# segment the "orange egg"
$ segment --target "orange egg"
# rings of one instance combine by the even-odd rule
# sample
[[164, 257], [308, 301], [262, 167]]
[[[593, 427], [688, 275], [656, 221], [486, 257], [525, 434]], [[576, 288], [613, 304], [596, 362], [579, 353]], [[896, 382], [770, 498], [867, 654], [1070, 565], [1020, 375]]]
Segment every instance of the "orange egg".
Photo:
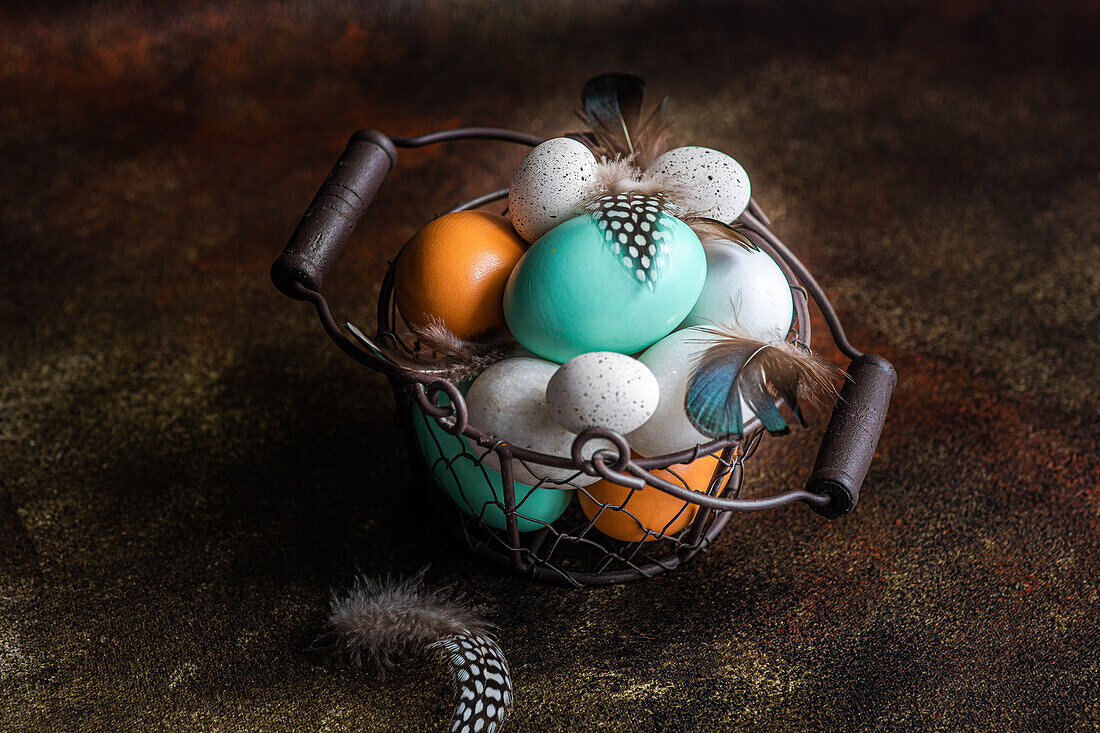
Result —
[[[695, 515], [698, 505], [677, 498], [649, 485], [631, 495], [631, 489], [606, 480], [601, 480], [577, 492], [584, 513], [600, 532], [612, 538], [627, 541], [651, 540], [657, 538], [652, 534], [646, 534], [646, 530], [656, 534], [672, 535], [687, 526]], [[715, 455], [707, 455], [687, 464], [674, 464], [668, 468], [652, 471], [654, 475], [676, 485], [685, 486], [694, 491], [705, 492], [719, 460]], [[608, 504], [601, 513], [601, 504]]]
[[465, 211], [443, 215], [425, 226], [403, 247], [397, 263], [394, 288], [397, 307], [407, 324], [414, 328], [421, 328], [434, 321], [440, 322], [458, 337], [467, 338], [506, 326], [503, 308], [503, 294], [510, 274], [528, 246], [514, 231], [506, 218], [484, 211]]

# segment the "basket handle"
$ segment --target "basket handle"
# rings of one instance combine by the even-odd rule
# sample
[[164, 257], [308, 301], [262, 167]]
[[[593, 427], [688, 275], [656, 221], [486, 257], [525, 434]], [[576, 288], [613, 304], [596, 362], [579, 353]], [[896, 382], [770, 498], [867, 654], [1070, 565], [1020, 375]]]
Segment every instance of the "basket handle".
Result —
[[397, 161], [397, 151], [390, 138], [374, 130], [362, 130], [352, 135], [344, 152], [334, 166], [303, 216], [280, 257], [272, 265], [271, 278], [276, 287], [289, 298], [304, 300], [303, 292], [295, 284], [300, 282], [308, 291], [318, 292], [326, 275], [339, 257], [356, 226], [377, 193], [384, 178]]
[[883, 427], [892, 393], [896, 383], [896, 372], [888, 360], [873, 354], [863, 354], [852, 361], [847, 370], [848, 377], [824, 434], [807, 488], [810, 492], [829, 496], [832, 501], [822, 506], [814, 506], [814, 511], [830, 519], [838, 518], [850, 512], [858, 502], [860, 490], [871, 464]]

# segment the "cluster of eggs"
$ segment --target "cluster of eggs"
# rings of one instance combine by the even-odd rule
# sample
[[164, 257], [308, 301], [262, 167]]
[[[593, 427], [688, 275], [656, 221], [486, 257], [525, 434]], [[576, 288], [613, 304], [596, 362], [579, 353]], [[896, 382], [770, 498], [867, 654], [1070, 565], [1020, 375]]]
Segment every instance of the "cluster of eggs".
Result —
[[[684, 399], [695, 364], [715, 337], [709, 326], [730, 328], [759, 341], [784, 337], [792, 324], [793, 308], [789, 283], [770, 255], [719, 239], [703, 240], [652, 187], [637, 186], [638, 193], [600, 191], [597, 160], [586, 146], [570, 138], [553, 138], [532, 149], [514, 174], [506, 217], [477, 210], [447, 214], [426, 225], [401, 251], [395, 275], [395, 300], [400, 315], [414, 331], [438, 323], [462, 339], [507, 329], [518, 343], [515, 354], [486, 368], [474, 381], [462, 385], [471, 424], [517, 447], [569, 458], [576, 435], [593, 426], [623, 434], [639, 456], [667, 455], [706, 442], [685, 414]], [[599, 531], [618, 540], [637, 541], [678, 532], [693, 518], [695, 506], [652, 487], [637, 491], [572, 470], [512, 461], [520, 531], [534, 531], [558, 519], [579, 487], [581, 508]], [[438, 483], [459, 507], [492, 527], [505, 528], [502, 481], [497, 455], [443, 430], [413, 406], [417, 441]], [[731, 224], [749, 204], [749, 180], [743, 168], [729, 155], [705, 147], [680, 147], [662, 154], [640, 175], [672, 182], [690, 201], [692, 215]], [[654, 473], [691, 490], [706, 492], [718, 458], [709, 456]], [[591, 440], [587, 455], [610, 444]]]

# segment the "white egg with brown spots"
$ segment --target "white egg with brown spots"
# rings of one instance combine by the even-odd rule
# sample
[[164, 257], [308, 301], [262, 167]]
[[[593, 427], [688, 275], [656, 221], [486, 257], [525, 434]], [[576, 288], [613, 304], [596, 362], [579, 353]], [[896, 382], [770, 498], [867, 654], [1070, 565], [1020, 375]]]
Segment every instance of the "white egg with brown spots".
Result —
[[581, 213], [584, 202], [593, 184], [596, 170], [596, 161], [590, 150], [583, 144], [573, 139], [561, 137], [548, 140], [535, 147], [523, 159], [515, 172], [509, 194], [508, 207], [513, 229], [531, 244], [551, 229]]
[[636, 359], [621, 353], [602, 351], [582, 354], [563, 364], [550, 379], [546, 389], [546, 402], [549, 413], [561, 427], [572, 433], [579, 433], [590, 427], [603, 427], [625, 435], [644, 424], [655, 411], [659, 400], [660, 387], [655, 376], [647, 367]]
[[728, 224], [738, 219], [748, 206], [751, 195], [751, 187], [747, 172], [736, 160], [721, 151], [697, 146], [685, 146], [670, 150], [657, 158], [646, 171], [646, 176], [661, 175], [668, 176], [685, 188], [688, 199], [685, 203], [692, 214], [715, 219]]
[[[500, 361], [487, 368], [472, 384], [466, 396], [469, 423], [514, 446], [556, 456], [570, 457], [575, 434], [562, 428], [547, 410], [546, 395], [548, 382], [558, 369], [558, 365], [538, 358], [516, 357]], [[517, 461], [512, 463], [515, 480], [530, 486], [536, 486], [543, 482], [570, 482], [579, 487], [599, 480], [569, 468], [548, 467], [531, 462]], [[484, 463], [495, 471], [500, 471], [500, 461], [495, 453], [472, 444], [469, 451], [476, 456], [484, 456]], [[586, 446], [587, 458], [597, 449], [611, 447], [607, 441], [594, 441]]]

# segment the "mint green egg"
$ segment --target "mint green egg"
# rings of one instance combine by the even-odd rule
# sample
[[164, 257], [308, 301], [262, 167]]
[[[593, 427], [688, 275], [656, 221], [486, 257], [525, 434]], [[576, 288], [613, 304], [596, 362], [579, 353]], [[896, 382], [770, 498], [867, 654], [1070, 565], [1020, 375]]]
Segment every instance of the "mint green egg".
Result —
[[[499, 472], [477, 462], [464, 437], [449, 434], [430, 418], [414, 403], [411, 408], [411, 417], [418, 446], [430, 470], [434, 480], [454, 503], [467, 514], [480, 517], [485, 524], [502, 530], [507, 528], [504, 510], [503, 478]], [[520, 532], [535, 531], [558, 519], [567, 507], [574, 493], [573, 489], [533, 488], [516, 481], [514, 487], [518, 509], [518, 527]]]
[[511, 274], [504, 295], [505, 316], [511, 332], [522, 346], [545, 359], [562, 363], [582, 353], [607, 350], [631, 355], [640, 352], [673, 331], [692, 309], [702, 291], [706, 276], [706, 257], [700, 241], [691, 228], [677, 218], [664, 213], [650, 214], [667, 247], [659, 251], [655, 279], [648, 282], [623, 254], [639, 255], [625, 236], [621, 245], [612, 231], [602, 228], [593, 214], [578, 215], [547, 232], [530, 247]]

